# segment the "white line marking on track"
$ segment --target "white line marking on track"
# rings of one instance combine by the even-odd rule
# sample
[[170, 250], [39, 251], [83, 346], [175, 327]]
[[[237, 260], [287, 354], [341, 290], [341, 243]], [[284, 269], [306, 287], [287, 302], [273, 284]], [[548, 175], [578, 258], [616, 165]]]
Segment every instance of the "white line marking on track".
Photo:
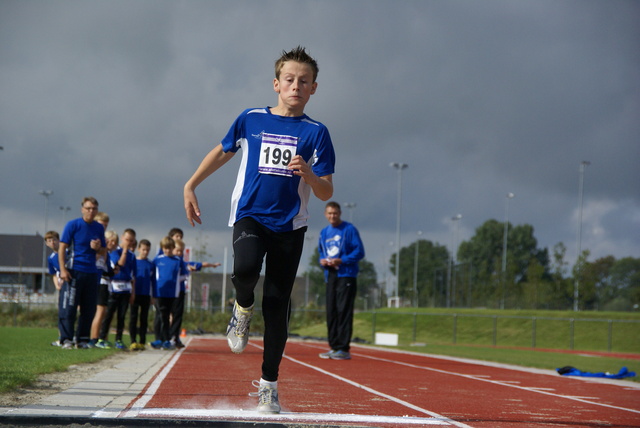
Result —
[[267, 414], [254, 411], [249, 411], [237, 409], [231, 410], [203, 409], [157, 409], [153, 408], [140, 411], [139, 415], [143, 417], [183, 417], [203, 419], [248, 420], [258, 420], [315, 423], [352, 423], [416, 425], [421, 426], [430, 425], [451, 426], [450, 421], [446, 418], [424, 418], [393, 416], [379, 416], [371, 415], [308, 413], [282, 412], [278, 414]]
[[632, 409], [600, 403], [585, 400], [579, 397], [575, 397], [552, 393], [546, 391], [529, 388], [504, 382], [487, 379], [480, 376], [473, 375], [469, 375], [437, 369], [388, 359], [370, 356], [362, 354], [358, 354], [358, 356], [375, 360], [382, 361], [403, 366], [441, 373], [465, 378], [504, 386], [555, 397], [563, 398], [592, 405], [605, 407], [640, 414], [640, 410]]
[[288, 356], [284, 355], [285, 358], [293, 362], [332, 377], [341, 381], [362, 389], [370, 393], [377, 395], [404, 406], [446, 422], [451, 425], [463, 428], [471, 428], [470, 426], [450, 419], [444, 416], [420, 407], [408, 402], [368, 387], [359, 383], [350, 380], [315, 366], [303, 362]]
[[[179, 349], [169, 362], [158, 375], [150, 386], [140, 398], [136, 400], [132, 406], [121, 415], [121, 417], [128, 418], [136, 418], [142, 409], [143, 410], [147, 403], [151, 400], [166, 377], [178, 360], [186, 348]], [[98, 411], [94, 417], [98, 417]]]

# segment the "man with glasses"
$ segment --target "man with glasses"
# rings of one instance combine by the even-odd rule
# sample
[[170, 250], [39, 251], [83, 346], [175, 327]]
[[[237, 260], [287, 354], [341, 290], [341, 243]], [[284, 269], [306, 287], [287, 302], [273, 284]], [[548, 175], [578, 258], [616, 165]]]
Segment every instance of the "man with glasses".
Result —
[[105, 230], [103, 226], [94, 219], [98, 211], [98, 201], [92, 197], [85, 197], [82, 202], [82, 216], [67, 223], [62, 234], [58, 253], [60, 268], [60, 278], [64, 283], [60, 291], [62, 295], [59, 304], [59, 318], [60, 342], [63, 349], [74, 349], [74, 329], [78, 307], [80, 311], [77, 328], [75, 332], [78, 348], [87, 348], [90, 337], [90, 327], [96, 311], [98, 285], [100, 274], [96, 265], [96, 256], [106, 254]]

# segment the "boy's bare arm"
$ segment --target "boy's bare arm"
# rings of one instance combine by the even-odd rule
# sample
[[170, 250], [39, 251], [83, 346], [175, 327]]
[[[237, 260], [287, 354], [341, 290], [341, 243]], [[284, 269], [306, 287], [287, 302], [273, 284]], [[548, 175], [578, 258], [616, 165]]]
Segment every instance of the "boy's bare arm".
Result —
[[231, 152], [225, 153], [222, 149], [222, 145], [218, 145], [207, 154], [193, 175], [187, 182], [184, 187], [184, 205], [187, 219], [192, 226], [195, 226], [194, 222], [201, 224], [200, 214], [201, 214], [198, 204], [197, 198], [195, 194], [195, 190], [200, 183], [231, 159], [235, 153]]
[[333, 194], [333, 190], [332, 175], [330, 175], [319, 177], [312, 171], [311, 167], [300, 155], [296, 155], [289, 164], [288, 169], [293, 170], [293, 174], [300, 176], [311, 188], [315, 196], [319, 198], [320, 200], [325, 201], [331, 198]]

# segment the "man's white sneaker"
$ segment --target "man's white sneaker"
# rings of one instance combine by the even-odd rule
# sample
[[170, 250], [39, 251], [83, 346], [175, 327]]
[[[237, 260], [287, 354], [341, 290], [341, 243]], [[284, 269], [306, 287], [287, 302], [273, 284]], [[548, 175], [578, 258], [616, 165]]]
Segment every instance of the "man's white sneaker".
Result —
[[280, 413], [281, 409], [279, 402], [277, 388], [273, 388], [267, 385], [262, 384], [257, 380], [252, 381], [252, 385], [258, 388], [258, 392], [250, 393], [249, 396], [258, 396], [258, 404], [257, 411], [264, 413]]
[[242, 353], [248, 343], [249, 335], [249, 329], [253, 311], [253, 305], [249, 308], [243, 308], [235, 302], [233, 309], [231, 318], [228, 325], [226, 334], [231, 351], [235, 353]]

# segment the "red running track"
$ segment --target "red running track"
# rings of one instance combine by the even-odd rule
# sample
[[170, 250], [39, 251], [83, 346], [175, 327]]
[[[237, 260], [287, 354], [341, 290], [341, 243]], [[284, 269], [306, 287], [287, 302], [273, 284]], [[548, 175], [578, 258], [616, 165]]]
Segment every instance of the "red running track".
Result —
[[247, 394], [257, 390], [251, 384], [252, 380], [259, 379], [262, 356], [261, 340], [253, 337], [243, 355], [231, 354], [224, 338], [192, 338], [168, 363], [119, 417], [129, 417], [252, 421], [260, 422], [389, 427], [404, 426], [447, 426], [489, 428], [526, 427], [640, 427], [640, 386], [629, 382], [584, 378], [562, 377], [549, 370], [522, 369], [495, 364], [359, 346], [352, 346], [352, 359], [347, 361], [325, 360], [318, 358], [318, 353], [326, 351], [326, 346], [317, 342], [289, 341], [280, 371], [279, 390], [282, 413], [278, 415], [264, 415], [254, 411], [258, 399]]

